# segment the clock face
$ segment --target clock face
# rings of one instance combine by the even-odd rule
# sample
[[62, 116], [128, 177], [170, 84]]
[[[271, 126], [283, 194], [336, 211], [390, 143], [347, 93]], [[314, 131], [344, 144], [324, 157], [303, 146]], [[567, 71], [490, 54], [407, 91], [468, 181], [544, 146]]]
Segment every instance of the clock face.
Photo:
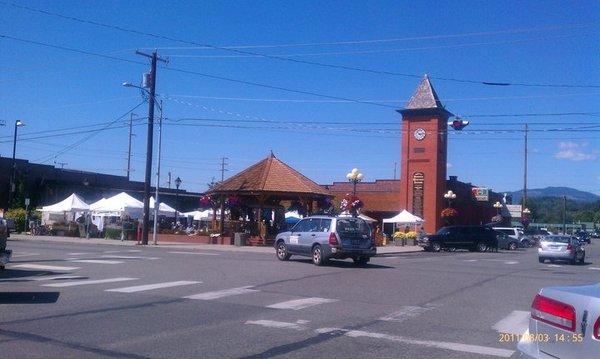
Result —
[[414, 131], [414, 138], [420, 141], [424, 139], [426, 135], [426, 131], [422, 128], [419, 128]]

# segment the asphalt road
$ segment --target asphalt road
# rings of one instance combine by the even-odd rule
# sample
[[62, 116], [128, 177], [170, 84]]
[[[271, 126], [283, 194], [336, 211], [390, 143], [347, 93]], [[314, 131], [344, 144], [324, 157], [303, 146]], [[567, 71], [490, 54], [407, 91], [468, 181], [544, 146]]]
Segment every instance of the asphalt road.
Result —
[[277, 261], [274, 254], [208, 251], [152, 247], [130, 247], [26, 241], [9, 241], [9, 248], [14, 250], [13, 262], [0, 275], [0, 353], [3, 358], [200, 358], [262, 358], [266, 357], [307, 358], [323, 357], [368, 358], [470, 358], [515, 356], [516, 342], [499, 342], [499, 332], [522, 333], [526, 328], [529, 308], [533, 297], [541, 287], [555, 285], [590, 284], [600, 279], [600, 241], [587, 245], [586, 265], [538, 263], [535, 248], [513, 252], [487, 253], [454, 252], [405, 254], [374, 258], [368, 268], [355, 268], [350, 261], [335, 262], [325, 267], [315, 267], [307, 260], [293, 257], [289, 262]]

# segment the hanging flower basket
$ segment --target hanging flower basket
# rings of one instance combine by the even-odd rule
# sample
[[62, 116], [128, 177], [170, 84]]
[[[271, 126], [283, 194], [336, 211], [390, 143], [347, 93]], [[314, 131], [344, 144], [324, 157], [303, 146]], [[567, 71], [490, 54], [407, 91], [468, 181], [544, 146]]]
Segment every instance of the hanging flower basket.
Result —
[[455, 217], [458, 215], [458, 211], [453, 208], [446, 208], [441, 211], [441, 217], [446, 219], [450, 219]]
[[351, 194], [346, 194], [345, 198], [341, 201], [340, 207], [341, 211], [347, 211], [353, 214], [356, 214], [364, 205], [364, 204], [358, 197]]
[[240, 197], [238, 196], [232, 195], [234, 196], [229, 196], [226, 201], [226, 206], [231, 209], [232, 208], [237, 208], [241, 206], [242, 205], [242, 201]]
[[210, 209], [215, 207], [215, 201], [212, 197], [208, 196], [201, 196], [199, 200], [199, 207], [201, 210], [205, 210]]

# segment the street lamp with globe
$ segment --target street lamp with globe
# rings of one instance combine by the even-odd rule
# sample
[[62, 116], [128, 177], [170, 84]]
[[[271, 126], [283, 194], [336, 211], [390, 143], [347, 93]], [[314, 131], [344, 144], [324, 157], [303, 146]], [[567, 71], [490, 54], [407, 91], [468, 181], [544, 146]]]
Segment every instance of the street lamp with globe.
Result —
[[175, 223], [177, 226], [178, 220], [178, 212], [177, 210], [178, 204], [179, 188], [182, 182], [182, 181], [179, 176], [174, 180], [177, 191], [176, 192], [176, 198], [175, 205], [176, 209], [175, 214]]
[[356, 196], [356, 189], [357, 183], [361, 182], [363, 178], [363, 174], [359, 172], [358, 168], [354, 168], [353, 170], [346, 175], [347, 180], [353, 184], [353, 196]]
[[444, 197], [448, 202], [448, 206], [451, 207], [452, 207], [452, 202], [457, 196], [452, 190], [448, 190], [444, 195]]
[[497, 215], [499, 215], [500, 208], [502, 207], [502, 204], [498, 201], [494, 203], [493, 207], [497, 209]]

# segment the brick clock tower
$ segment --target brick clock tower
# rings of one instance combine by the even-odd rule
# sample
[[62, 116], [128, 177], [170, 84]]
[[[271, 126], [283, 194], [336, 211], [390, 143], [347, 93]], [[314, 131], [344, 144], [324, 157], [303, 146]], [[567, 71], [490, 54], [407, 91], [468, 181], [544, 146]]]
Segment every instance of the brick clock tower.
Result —
[[401, 170], [401, 189], [400, 193], [401, 207], [425, 220], [424, 227], [428, 233], [433, 233], [443, 226], [440, 214], [445, 205], [445, 200], [443, 196], [446, 190], [447, 158], [447, 119], [454, 115], [444, 108], [430, 82], [426, 74], [403, 110], [397, 110], [402, 115]]

